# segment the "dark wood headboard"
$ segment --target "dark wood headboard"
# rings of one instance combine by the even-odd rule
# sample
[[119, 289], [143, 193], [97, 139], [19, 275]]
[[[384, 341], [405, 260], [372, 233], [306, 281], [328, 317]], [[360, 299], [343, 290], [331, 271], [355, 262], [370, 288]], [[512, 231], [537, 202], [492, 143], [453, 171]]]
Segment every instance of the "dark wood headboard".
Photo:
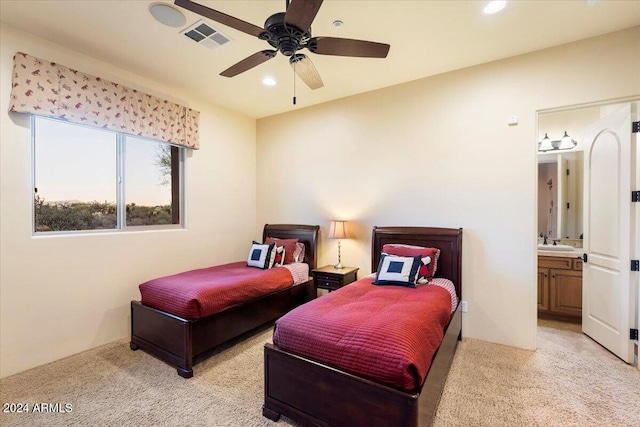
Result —
[[462, 228], [455, 229], [451, 228], [416, 227], [374, 227], [372, 242], [372, 261], [371, 272], [377, 271], [382, 247], [386, 244], [398, 243], [418, 246], [439, 248], [441, 252], [438, 261], [435, 277], [442, 277], [451, 280], [455, 285], [458, 297], [462, 300], [462, 271], [461, 267], [462, 253]]
[[317, 268], [317, 259], [316, 261], [317, 252], [318, 234], [320, 229], [319, 225], [274, 224], [265, 224], [263, 234], [263, 243], [267, 237], [286, 239], [297, 238], [298, 241], [305, 244], [305, 257], [304, 261], [309, 265], [310, 270]]

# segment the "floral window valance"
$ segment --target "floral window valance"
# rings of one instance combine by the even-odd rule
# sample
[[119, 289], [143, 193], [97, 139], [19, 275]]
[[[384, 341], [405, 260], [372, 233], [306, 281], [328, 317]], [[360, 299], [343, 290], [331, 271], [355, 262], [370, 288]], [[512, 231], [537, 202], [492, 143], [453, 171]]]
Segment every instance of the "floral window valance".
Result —
[[67, 67], [19, 52], [14, 57], [14, 71], [13, 75], [10, 108], [11, 112], [27, 113], [67, 120], [71, 122], [154, 139], [195, 149], [199, 149], [199, 112], [191, 109], [115, 83], [71, 69]]

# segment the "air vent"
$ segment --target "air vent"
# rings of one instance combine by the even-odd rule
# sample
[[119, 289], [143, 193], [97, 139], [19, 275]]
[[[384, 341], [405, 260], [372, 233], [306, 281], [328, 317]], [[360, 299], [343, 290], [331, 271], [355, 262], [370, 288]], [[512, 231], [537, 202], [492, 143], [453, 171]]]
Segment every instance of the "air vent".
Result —
[[223, 34], [206, 23], [202, 19], [181, 32], [185, 36], [210, 50], [214, 50], [231, 41], [228, 37]]

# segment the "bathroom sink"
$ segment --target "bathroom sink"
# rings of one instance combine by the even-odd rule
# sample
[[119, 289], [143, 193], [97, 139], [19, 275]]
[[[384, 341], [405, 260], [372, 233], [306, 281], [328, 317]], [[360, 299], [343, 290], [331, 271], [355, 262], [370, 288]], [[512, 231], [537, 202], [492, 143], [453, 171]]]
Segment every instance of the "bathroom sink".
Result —
[[538, 244], [538, 250], [560, 251], [572, 251], [575, 249], [573, 246], [565, 245], [556, 245], [548, 244], [546, 245], [542, 244]]

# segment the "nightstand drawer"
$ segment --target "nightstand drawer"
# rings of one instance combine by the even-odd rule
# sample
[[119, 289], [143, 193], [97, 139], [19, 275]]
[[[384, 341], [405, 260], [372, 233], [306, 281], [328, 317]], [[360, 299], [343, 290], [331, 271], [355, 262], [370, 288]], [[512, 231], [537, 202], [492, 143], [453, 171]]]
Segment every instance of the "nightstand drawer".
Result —
[[358, 267], [346, 267], [339, 269], [329, 265], [323, 267], [312, 270], [312, 274], [314, 281], [314, 285], [316, 289], [322, 289], [330, 291], [333, 291], [338, 289], [357, 280], [357, 275]]
[[323, 275], [319, 274], [316, 274], [314, 280], [317, 287], [324, 288], [328, 288], [335, 289], [340, 287], [341, 281], [337, 278]]

